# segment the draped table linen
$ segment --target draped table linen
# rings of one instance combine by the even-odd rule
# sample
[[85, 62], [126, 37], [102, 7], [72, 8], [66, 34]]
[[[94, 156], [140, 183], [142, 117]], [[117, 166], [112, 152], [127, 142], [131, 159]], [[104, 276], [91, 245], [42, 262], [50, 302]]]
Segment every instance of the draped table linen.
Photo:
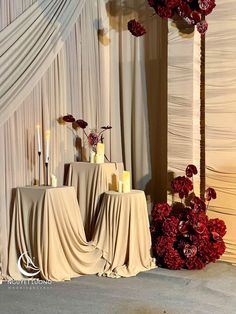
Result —
[[123, 163], [112, 163], [94, 164], [86, 162], [74, 162], [70, 164], [67, 179], [67, 184], [70, 186], [74, 186], [77, 192], [77, 196], [80, 208], [83, 223], [87, 240], [91, 240], [94, 231], [96, 220], [99, 210], [100, 203], [102, 195], [104, 192], [114, 188], [114, 181], [120, 176], [123, 169]]
[[146, 200], [144, 192], [137, 190], [133, 190], [128, 193], [120, 193], [112, 191], [105, 192], [99, 213], [95, 229], [93, 240], [96, 247], [103, 251], [103, 258], [107, 261], [104, 271], [100, 275], [114, 278], [135, 276], [139, 272], [156, 268], [155, 261], [151, 255], [151, 240]]
[[17, 188], [12, 217], [11, 228], [9, 251], [9, 273], [12, 278], [16, 280], [24, 279], [19, 270], [17, 264], [18, 259], [21, 254], [26, 252], [40, 269], [40, 277], [47, 280], [60, 281], [87, 274], [95, 274], [103, 270], [105, 262], [102, 257], [102, 252], [91, 244], [87, 243], [75, 191], [73, 187], [59, 187], [55, 188], [42, 186], [43, 187], [29, 187]]

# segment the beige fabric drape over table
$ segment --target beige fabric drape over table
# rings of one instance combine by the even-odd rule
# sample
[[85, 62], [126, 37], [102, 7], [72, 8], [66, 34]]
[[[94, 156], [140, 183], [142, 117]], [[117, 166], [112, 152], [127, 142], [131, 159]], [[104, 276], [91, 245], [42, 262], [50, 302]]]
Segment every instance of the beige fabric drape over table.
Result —
[[99, 211], [100, 201], [103, 193], [108, 190], [112, 189], [112, 184], [114, 190], [114, 179], [121, 177], [121, 173], [123, 169], [123, 163], [114, 163], [94, 164], [83, 162], [75, 162], [70, 164], [68, 173], [67, 184], [74, 187], [76, 191], [81, 213], [82, 219], [84, 225], [86, 237], [89, 242], [94, 232], [96, 219]]
[[[87, 242], [74, 187], [26, 187], [17, 189], [12, 218], [9, 252], [9, 275], [16, 280], [26, 278], [19, 272], [18, 259], [25, 252], [40, 270], [40, 277], [47, 280], [60, 281], [87, 274], [105, 274], [111, 277], [125, 277], [134, 276], [138, 273], [156, 267], [151, 257], [151, 244], [145, 194], [141, 191], [133, 191], [127, 194], [120, 194], [113, 192], [107, 192], [94, 231], [94, 241]], [[26, 268], [23, 258], [20, 262], [21, 267], [29, 272], [33, 272]]]
[[102, 258], [102, 251], [87, 243], [74, 188], [72, 187], [60, 187], [56, 188], [46, 187], [28, 187], [17, 189], [12, 219], [9, 252], [9, 274], [14, 279], [23, 279], [17, 266], [17, 261], [21, 254], [27, 252], [31, 259], [35, 258], [34, 263], [39, 267], [41, 277], [48, 280], [58, 281], [65, 280], [85, 274], [95, 274], [102, 271], [105, 262]]
[[105, 192], [98, 216], [93, 240], [95, 246], [102, 250], [103, 256], [107, 262], [104, 271], [102, 275], [109, 277], [127, 277], [136, 275], [139, 272], [149, 270], [156, 267], [155, 260], [151, 258], [151, 239], [146, 201], [144, 191], [133, 190], [128, 193], [120, 193], [112, 191]]

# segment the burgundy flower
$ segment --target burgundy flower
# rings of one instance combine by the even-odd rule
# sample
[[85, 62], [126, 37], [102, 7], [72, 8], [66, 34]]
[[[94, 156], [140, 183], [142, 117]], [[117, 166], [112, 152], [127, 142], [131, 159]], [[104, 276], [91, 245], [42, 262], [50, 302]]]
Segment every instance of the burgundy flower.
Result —
[[175, 8], [180, 4], [181, 0], [165, 0], [166, 6], [169, 8], [174, 9]]
[[101, 129], [108, 130], [108, 129], [112, 129], [112, 127], [108, 125], [109, 126], [105, 126], [101, 127]]
[[190, 258], [194, 257], [197, 253], [197, 247], [194, 245], [186, 244], [183, 249], [183, 251], [184, 255], [188, 258]]
[[89, 145], [93, 146], [97, 145], [97, 144], [99, 141], [98, 135], [96, 133], [92, 132], [88, 135], [88, 141]]
[[200, 234], [204, 233], [204, 230], [205, 232], [207, 226], [206, 225], [206, 224], [201, 222], [197, 222], [194, 226], [193, 224], [193, 228], [196, 232]]
[[169, 248], [170, 250], [173, 246], [173, 244], [176, 240], [176, 238], [172, 238], [168, 236], [158, 236], [156, 242], [154, 246], [154, 252], [155, 252], [158, 257], [159, 255], [159, 257], [164, 255]]
[[152, 212], [152, 217], [154, 221], [162, 220], [170, 214], [171, 208], [168, 204], [169, 203], [158, 203], [153, 207]]
[[216, 195], [217, 197], [216, 192], [213, 188], [208, 188], [206, 191], [206, 200], [209, 201], [212, 199], [216, 199]]
[[80, 119], [76, 121], [76, 123], [80, 128], [85, 129], [87, 127], [88, 123], [85, 121], [81, 119]]
[[197, 25], [197, 29], [200, 34], [203, 35], [205, 34], [208, 28], [208, 23], [205, 21], [200, 21], [200, 22], [195, 25]]
[[206, 205], [205, 203], [201, 198], [194, 196], [190, 202], [190, 207], [191, 207], [193, 211], [197, 213], [202, 211], [206, 211]]
[[75, 117], [74, 119], [73, 115], [70, 114], [68, 115], [63, 116], [63, 120], [66, 122], [70, 122], [71, 123], [75, 122]]
[[184, 265], [184, 261], [181, 257], [177, 250], [173, 249], [175, 248], [171, 248], [169, 249], [168, 249], [164, 257], [164, 265], [169, 269], [177, 270], [182, 268]]
[[131, 33], [133, 35], [137, 37], [144, 35], [146, 32], [145, 28], [137, 21], [134, 19], [133, 19], [128, 22], [128, 29]]
[[185, 263], [187, 269], [191, 270], [198, 269], [203, 269], [205, 267], [205, 263], [199, 258], [196, 256], [192, 257], [194, 258], [190, 258], [186, 261], [186, 265]]
[[189, 192], [193, 190], [193, 186], [192, 181], [188, 178], [184, 176], [178, 176], [178, 177], [174, 179], [171, 183], [172, 188], [174, 191], [174, 193], [178, 193], [181, 199], [188, 196]]
[[188, 221], [180, 221], [178, 227], [179, 232], [184, 235], [189, 233], [189, 230], [190, 226]]
[[222, 239], [220, 235], [218, 235], [220, 234], [214, 231], [212, 231], [211, 234], [212, 239], [217, 242], [220, 241], [222, 241]]
[[172, 17], [174, 14], [173, 10], [171, 8], [163, 6], [157, 5], [155, 8], [155, 10], [157, 14], [158, 15], [162, 18], [163, 18], [167, 19]]
[[192, 11], [190, 15], [191, 19], [193, 19], [194, 23], [195, 24], [199, 23], [201, 19], [201, 18], [200, 14], [196, 11]]
[[195, 176], [198, 172], [197, 169], [195, 165], [189, 164], [191, 165], [188, 165], [185, 171], [186, 172], [186, 176], [189, 177], [193, 177], [194, 174]]
[[223, 220], [221, 220], [217, 218], [213, 219], [209, 219], [208, 224], [208, 228], [209, 232], [216, 232], [223, 238], [226, 233], [226, 226]]
[[179, 221], [180, 220], [173, 216], [169, 217], [170, 218], [165, 219], [162, 225], [162, 230], [163, 234], [171, 237], [175, 237], [178, 231]]

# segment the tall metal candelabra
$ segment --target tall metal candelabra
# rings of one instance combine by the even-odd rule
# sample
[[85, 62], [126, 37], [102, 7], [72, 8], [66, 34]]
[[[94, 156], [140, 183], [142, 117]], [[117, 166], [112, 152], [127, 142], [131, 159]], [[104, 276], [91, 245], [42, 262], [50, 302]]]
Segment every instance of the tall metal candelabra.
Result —
[[38, 177], [39, 183], [38, 183], [40, 187], [41, 183], [41, 151], [38, 151]]
[[49, 161], [45, 162], [45, 185], [48, 186], [48, 162]]

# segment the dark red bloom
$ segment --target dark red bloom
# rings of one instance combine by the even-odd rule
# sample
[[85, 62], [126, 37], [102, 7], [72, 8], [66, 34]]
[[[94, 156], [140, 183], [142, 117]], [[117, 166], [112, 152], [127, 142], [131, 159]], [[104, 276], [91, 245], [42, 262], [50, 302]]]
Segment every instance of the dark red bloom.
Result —
[[197, 169], [195, 165], [189, 164], [191, 165], [188, 165], [185, 171], [186, 172], [186, 176], [189, 177], [193, 177], [194, 174], [195, 176], [198, 172]]
[[216, 196], [216, 191], [212, 188], [209, 187], [206, 191], [206, 196], [205, 196], [207, 201], [210, 201], [212, 199], [216, 199], [217, 195]]
[[157, 236], [156, 242], [154, 246], [154, 250], [157, 256], [163, 256], [166, 252], [168, 250], [173, 247], [173, 244], [176, 240], [176, 238], [172, 238], [168, 236], [159, 236], [158, 238]]
[[108, 125], [109, 126], [104, 126], [100, 128], [106, 130], [113, 128], [112, 127]]
[[80, 128], [85, 129], [87, 127], [88, 123], [85, 121], [81, 119], [80, 119], [76, 121], [76, 123]]
[[158, 203], [153, 207], [151, 215], [154, 221], [162, 220], [170, 214], [171, 208], [168, 204], [169, 203]]
[[186, 244], [183, 249], [183, 251], [184, 255], [188, 258], [190, 258], [194, 257], [197, 253], [197, 247], [194, 245]]
[[165, 219], [162, 225], [162, 230], [163, 234], [171, 237], [175, 237], [178, 231], [179, 221], [180, 220], [173, 216], [169, 217], [170, 218]]
[[205, 34], [208, 28], [208, 23], [205, 21], [200, 21], [200, 22], [195, 25], [197, 25], [197, 29], [200, 34], [203, 35]]
[[216, 232], [212, 231], [211, 234], [212, 239], [217, 242], [220, 241], [222, 241], [222, 239], [220, 235]]
[[209, 232], [217, 232], [222, 238], [226, 233], [226, 226], [223, 220], [221, 220], [217, 218], [213, 219], [209, 219], [208, 224], [208, 228]]
[[185, 263], [187, 269], [191, 270], [198, 269], [203, 269], [205, 267], [205, 263], [199, 258], [196, 256], [192, 257], [194, 258], [190, 258], [186, 261], [186, 265]]
[[193, 186], [192, 181], [188, 178], [184, 176], [178, 176], [178, 177], [174, 179], [171, 183], [172, 188], [174, 192], [174, 193], [178, 193], [181, 199], [188, 196], [189, 192], [193, 190]]
[[206, 211], [206, 205], [205, 203], [201, 198], [194, 196], [190, 202], [190, 206], [193, 210], [193, 211], [197, 213], [202, 211]]
[[182, 268], [184, 265], [184, 261], [181, 257], [177, 250], [173, 249], [175, 248], [171, 248], [169, 249], [168, 249], [164, 257], [164, 265], [169, 269], [177, 270]]
[[63, 116], [63, 120], [66, 122], [70, 122], [71, 123], [75, 122], [75, 117], [74, 119], [73, 115], [70, 114], [68, 115]]
[[93, 132], [91, 132], [88, 136], [88, 141], [89, 145], [93, 146], [97, 145], [97, 144], [99, 141], [98, 134], [97, 134]]
[[146, 32], [145, 28], [137, 21], [134, 19], [133, 19], [128, 22], [128, 29], [131, 33], [133, 35], [137, 37], [144, 35]]
[[171, 8], [163, 6], [157, 5], [155, 8], [155, 10], [157, 14], [158, 15], [162, 18], [163, 18], [167, 19], [172, 17], [174, 15], [174, 11]]
[[188, 221], [180, 221], [178, 227], [179, 232], [184, 235], [189, 233], [190, 226]]

